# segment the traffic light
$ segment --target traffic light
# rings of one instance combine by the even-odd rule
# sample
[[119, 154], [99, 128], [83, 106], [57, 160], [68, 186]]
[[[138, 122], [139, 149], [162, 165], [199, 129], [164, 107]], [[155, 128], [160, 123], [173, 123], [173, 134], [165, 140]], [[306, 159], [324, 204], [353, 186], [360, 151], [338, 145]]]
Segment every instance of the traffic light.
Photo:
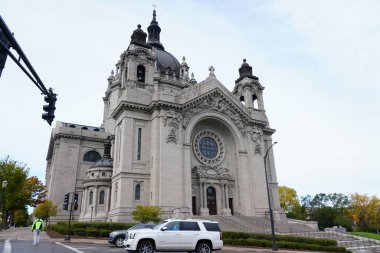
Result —
[[47, 95], [45, 95], [44, 100], [49, 104], [44, 105], [43, 108], [43, 110], [47, 113], [43, 113], [42, 115], [42, 119], [46, 120], [49, 124], [50, 126], [55, 117], [54, 113], [56, 108], [55, 105], [56, 100], [57, 102], [57, 94], [53, 93], [52, 89], [50, 87], [49, 92], [50, 97]]
[[74, 210], [77, 210], [78, 208], [78, 193], [74, 193], [73, 201], [74, 203]]
[[66, 210], [67, 212], [68, 208], [69, 200], [70, 193], [68, 193], [64, 195], [64, 199], [63, 210]]
[[[2, 72], [5, 66], [6, 61], [8, 53], [7, 53], [6, 49], [4, 49], [3, 45], [0, 44], [0, 78], [2, 73]], [[0, 38], [1, 42], [0, 43], [4, 44], [9, 50], [10, 47], [9, 43], [8, 41], [3, 33], [1, 29], [0, 30]]]

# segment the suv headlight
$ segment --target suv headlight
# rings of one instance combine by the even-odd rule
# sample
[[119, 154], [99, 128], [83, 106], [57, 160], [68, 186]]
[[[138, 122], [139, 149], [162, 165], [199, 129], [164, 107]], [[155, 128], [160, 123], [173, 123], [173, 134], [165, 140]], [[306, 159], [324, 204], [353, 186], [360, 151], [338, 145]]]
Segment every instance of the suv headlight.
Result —
[[109, 237], [113, 237], [116, 233], [115, 232], [111, 232], [109, 235]]

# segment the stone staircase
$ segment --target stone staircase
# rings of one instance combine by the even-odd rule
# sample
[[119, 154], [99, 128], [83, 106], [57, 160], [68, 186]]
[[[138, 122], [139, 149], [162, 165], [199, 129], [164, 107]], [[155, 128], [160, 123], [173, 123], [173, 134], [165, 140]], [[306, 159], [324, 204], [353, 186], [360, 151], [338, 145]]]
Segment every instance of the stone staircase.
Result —
[[346, 249], [356, 253], [372, 252], [373, 253], [380, 253], [380, 241], [352, 235], [346, 233], [342, 233], [331, 231], [325, 232], [327, 231], [318, 231], [316, 232], [305, 232], [289, 233], [285, 233], [288, 235], [306, 237], [321, 238], [332, 239], [337, 241], [339, 246], [345, 247]]
[[[194, 218], [207, 219], [218, 221], [219, 224], [222, 230], [227, 231], [241, 231], [246, 232], [271, 233], [271, 227], [269, 219], [262, 217], [253, 217], [245, 216], [241, 214], [235, 212], [233, 216], [222, 216], [218, 215], [208, 216], [194, 216]], [[289, 223], [286, 219], [280, 222], [275, 220], [275, 231], [278, 233], [283, 233], [294, 232], [303, 231], [301, 232], [310, 231], [316, 231], [316, 229], [312, 228], [301, 223], [294, 223], [296, 222]]]
[[[337, 241], [339, 246], [345, 247], [355, 253], [363, 253], [367, 252], [372, 253], [380, 253], [380, 241], [338, 232], [332, 231], [320, 231], [306, 222], [288, 219], [285, 219], [281, 222], [275, 221], [275, 228], [276, 234], [281, 234], [294, 236], [307, 237], [332, 239]], [[218, 222], [222, 231], [235, 231], [248, 232], [267, 233], [271, 233], [271, 228], [269, 219], [265, 218], [245, 216], [235, 212], [233, 216], [222, 216], [218, 215], [206, 216], [193, 216], [193, 218], [200, 219], [214, 220]]]

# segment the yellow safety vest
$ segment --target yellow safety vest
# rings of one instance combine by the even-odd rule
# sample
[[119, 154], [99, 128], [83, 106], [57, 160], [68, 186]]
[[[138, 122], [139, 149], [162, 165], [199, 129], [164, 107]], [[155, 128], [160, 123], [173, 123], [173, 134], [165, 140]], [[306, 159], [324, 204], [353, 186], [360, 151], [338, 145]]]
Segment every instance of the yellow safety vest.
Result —
[[42, 230], [43, 226], [43, 221], [40, 219], [38, 219], [34, 221], [32, 226], [32, 230]]

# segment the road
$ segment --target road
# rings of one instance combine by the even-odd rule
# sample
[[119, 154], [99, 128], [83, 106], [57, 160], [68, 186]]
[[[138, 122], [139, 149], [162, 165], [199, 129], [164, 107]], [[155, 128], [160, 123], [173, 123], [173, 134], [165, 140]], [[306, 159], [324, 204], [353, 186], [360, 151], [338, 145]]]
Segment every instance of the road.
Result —
[[[42, 240], [38, 246], [33, 246], [33, 242], [30, 240], [0, 240], [0, 252], [5, 253], [102, 253], [106, 252], [115, 253], [127, 253], [124, 249], [109, 245], [86, 243], [60, 242], [54, 242]], [[236, 250], [223, 250], [217, 252], [226, 253], [236, 253]], [[250, 251], [246, 249], [241, 249], [240, 252], [258, 252], [256, 251]]]
[[[30, 228], [19, 228], [15, 229], [11, 229], [0, 231], [0, 253], [102, 253], [106, 252], [115, 253], [127, 253], [123, 248], [118, 248], [107, 243], [107, 239], [73, 239], [70, 241], [64, 241], [63, 238], [53, 239], [55, 238], [49, 238], [45, 232], [41, 232], [41, 240], [38, 246], [33, 246], [33, 234]], [[221, 253], [252, 252], [271, 252], [270, 250], [262, 249], [224, 247], [223, 251], [216, 251]]]

